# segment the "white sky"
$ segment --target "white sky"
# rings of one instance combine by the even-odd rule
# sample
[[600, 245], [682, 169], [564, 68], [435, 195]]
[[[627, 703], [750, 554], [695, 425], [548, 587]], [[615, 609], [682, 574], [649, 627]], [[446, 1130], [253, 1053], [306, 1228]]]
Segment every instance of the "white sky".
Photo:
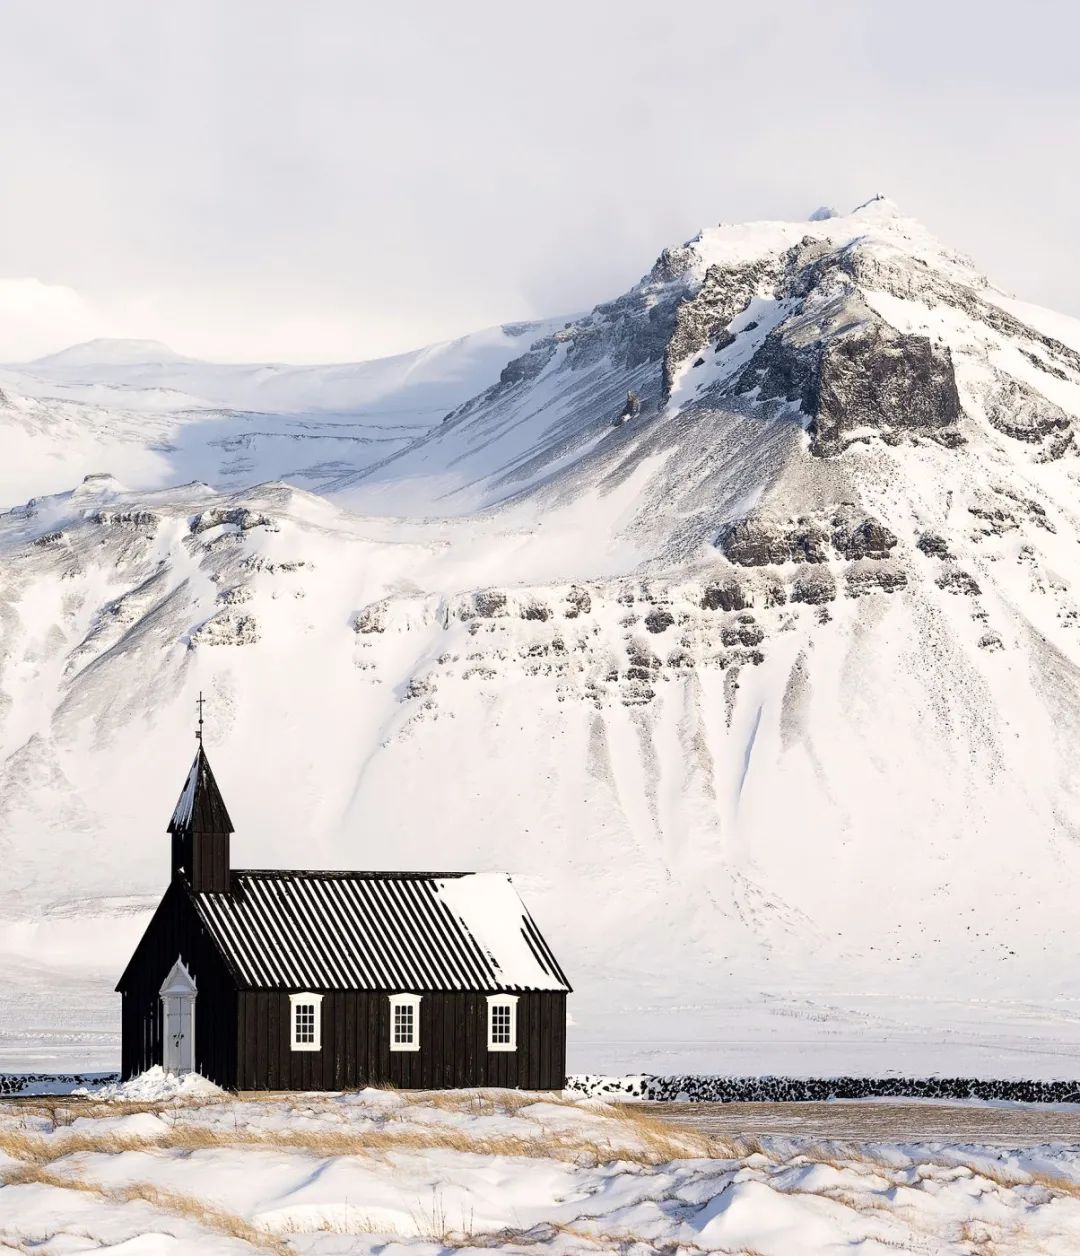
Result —
[[1080, 256], [1074, 242], [1080, 194], [1080, 78], [1074, 71], [1080, 22], [1070, 1], [778, 0], [483, 2], [385, 4], [327, 0], [4, 0], [0, 16], [0, 361], [31, 357], [98, 334], [158, 338], [183, 353], [223, 360], [333, 360], [378, 356], [501, 321], [575, 311], [621, 292], [647, 269], [659, 250], [718, 220], [805, 216], [822, 202], [846, 209], [881, 190], [1025, 299], [1080, 314]]

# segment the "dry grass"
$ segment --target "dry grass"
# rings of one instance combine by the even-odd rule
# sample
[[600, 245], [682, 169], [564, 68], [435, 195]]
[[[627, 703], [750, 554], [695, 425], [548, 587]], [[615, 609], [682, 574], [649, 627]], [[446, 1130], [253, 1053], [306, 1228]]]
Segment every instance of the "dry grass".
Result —
[[641, 1134], [636, 1141], [603, 1140], [572, 1133], [540, 1131], [533, 1137], [499, 1134], [486, 1135], [458, 1129], [306, 1130], [236, 1131], [196, 1126], [175, 1126], [155, 1136], [85, 1132], [54, 1138], [20, 1132], [0, 1132], [0, 1149], [21, 1162], [43, 1165], [80, 1152], [116, 1155], [132, 1152], [178, 1151], [187, 1152], [209, 1149], [238, 1148], [290, 1151], [322, 1157], [362, 1156], [385, 1152], [446, 1150], [492, 1157], [520, 1157], [568, 1161], [586, 1166], [621, 1160], [650, 1166], [681, 1158], [710, 1154], [705, 1145], [691, 1147], [682, 1135]]
[[[477, 1089], [473, 1090], [410, 1092], [410, 1097], [418, 1104], [440, 1110], [476, 1116], [515, 1116], [524, 1109], [537, 1103], [574, 1107], [576, 1102], [556, 1093], [549, 1094], [537, 1092]], [[407, 1115], [406, 1108], [401, 1115]]]
[[963, 1163], [954, 1159], [949, 1167], [965, 1167], [974, 1175], [989, 1180], [1000, 1186], [1010, 1189], [1020, 1186], [1039, 1186], [1055, 1194], [1067, 1195], [1073, 1198], [1080, 1198], [1080, 1182], [1059, 1175], [1036, 1170], [1013, 1169], [1005, 1165], [988, 1165], [984, 1163]]
[[[896, 1185], [912, 1176], [912, 1161], [901, 1167], [859, 1145], [836, 1142], [802, 1147], [794, 1157], [784, 1159], [754, 1136], [715, 1137], [674, 1122], [648, 1104], [618, 1104], [581, 1108], [576, 1100], [521, 1091], [411, 1092], [408, 1103], [376, 1112], [379, 1126], [370, 1129], [371, 1109], [317, 1096], [265, 1096], [284, 1116], [310, 1114], [326, 1118], [323, 1125], [285, 1122], [285, 1128], [260, 1128], [266, 1114], [245, 1106], [259, 1097], [202, 1099], [183, 1105], [58, 1100], [19, 1106], [40, 1128], [0, 1127], [0, 1151], [15, 1160], [0, 1177], [5, 1185], [39, 1183], [59, 1189], [89, 1192], [112, 1204], [139, 1201], [168, 1217], [179, 1218], [279, 1256], [292, 1252], [287, 1235], [316, 1232], [428, 1239], [451, 1251], [464, 1247], [496, 1251], [510, 1244], [542, 1248], [560, 1234], [580, 1253], [614, 1251], [699, 1256], [698, 1249], [672, 1240], [658, 1243], [612, 1222], [580, 1218], [566, 1225], [546, 1222], [526, 1230], [475, 1232], [472, 1217], [448, 1217], [439, 1190], [416, 1206], [398, 1232], [385, 1216], [367, 1215], [363, 1207], [329, 1209], [325, 1221], [304, 1218], [275, 1234], [209, 1201], [139, 1182], [113, 1188], [92, 1180], [92, 1162], [69, 1159], [83, 1153], [113, 1156], [135, 1151], [164, 1156], [219, 1149], [288, 1151], [323, 1158], [380, 1156], [388, 1153], [452, 1151], [482, 1156], [552, 1159], [587, 1167], [619, 1161], [646, 1168], [696, 1158], [738, 1163], [754, 1155], [775, 1165], [824, 1164], [838, 1171], [873, 1173]], [[935, 1168], [969, 1173], [1006, 1189], [1034, 1185], [1054, 1194], [1080, 1198], [1080, 1183], [1050, 1172], [1031, 1171], [953, 1153]], [[860, 1213], [894, 1207], [884, 1195], [839, 1182], [822, 1190], [790, 1189], [789, 1193], [816, 1195]], [[70, 1127], [75, 1116], [116, 1118], [147, 1111], [163, 1117], [161, 1130], [148, 1134]], [[972, 1224], [963, 1236], [974, 1251], [991, 1256], [1009, 1227]], [[543, 1122], [527, 1110], [538, 1102], [581, 1110], [583, 1122]], [[502, 1123], [421, 1123], [433, 1110], [479, 1118], [518, 1117], [510, 1133]], [[215, 1106], [211, 1124], [197, 1110]], [[41, 1117], [47, 1117], [52, 1133], [40, 1132]], [[14, 1250], [35, 1250], [29, 1243]]]
[[[946, 1162], [937, 1164], [938, 1168], [961, 1169], [973, 1176], [989, 1181], [1005, 1189], [1013, 1189], [1020, 1186], [1038, 1186], [1053, 1194], [1080, 1199], [1080, 1182], [1060, 1174], [965, 1159], [953, 1153]], [[849, 1171], [860, 1168], [869, 1170], [899, 1186], [902, 1176], [895, 1164], [861, 1147], [838, 1144], [832, 1144], [825, 1147], [803, 1147], [790, 1163], [797, 1165], [801, 1162], [824, 1164], [838, 1171]], [[872, 1196], [859, 1195], [856, 1207], [861, 1209], [874, 1207]], [[836, 1197], [835, 1193], [829, 1192], [830, 1197]]]
[[148, 1113], [157, 1114], [201, 1108], [222, 1102], [220, 1096], [190, 1096], [168, 1101], [103, 1100], [78, 1096], [41, 1096], [0, 1103], [0, 1117], [8, 1118], [16, 1123], [27, 1118], [47, 1118], [54, 1129], [68, 1126], [77, 1118], [98, 1119]]
[[[408, 1109], [381, 1128], [373, 1130], [344, 1127], [263, 1131], [237, 1126], [231, 1129], [173, 1119], [156, 1135], [68, 1129], [61, 1125], [53, 1135], [0, 1128], [0, 1151], [23, 1163], [43, 1165], [77, 1153], [120, 1155], [126, 1152], [191, 1151], [224, 1148], [262, 1148], [293, 1151], [321, 1157], [364, 1156], [387, 1152], [445, 1150], [494, 1157], [520, 1157], [562, 1160], [585, 1166], [623, 1160], [648, 1167], [684, 1158], [738, 1159], [760, 1146], [736, 1140], [718, 1140], [672, 1124], [640, 1106], [624, 1105], [591, 1112], [601, 1124], [601, 1130], [554, 1130], [530, 1121], [536, 1132], [490, 1133], [457, 1127], [407, 1127]], [[442, 1094], [433, 1106], [425, 1095], [422, 1103], [451, 1111], [514, 1114], [536, 1101], [531, 1095]]]
[[[966, 1159], [953, 1152], [945, 1163], [939, 1163], [937, 1167], [962, 1169], [974, 1176], [983, 1178], [1007, 1189], [1023, 1186], [1039, 1186], [1053, 1193], [1080, 1199], [1080, 1182], [1066, 1176], [1038, 1170], [1023, 1169], [1002, 1164], [989, 1164], [982, 1160]], [[838, 1170], [864, 1166], [891, 1180], [896, 1179], [896, 1165], [860, 1146], [837, 1144], [831, 1144], [824, 1147], [802, 1147], [792, 1163], [803, 1161], [825, 1164]]]
[[646, 1163], [655, 1164], [686, 1158], [737, 1159], [749, 1154], [740, 1140], [717, 1138], [671, 1122], [644, 1106], [632, 1104], [623, 1104], [614, 1106], [599, 1113], [616, 1127], [631, 1135], [633, 1145], [643, 1149], [627, 1156], [621, 1155], [615, 1158], [640, 1162], [643, 1150]]
[[[80, 1151], [116, 1155], [131, 1151], [192, 1151], [221, 1148], [273, 1148], [325, 1157], [373, 1155], [386, 1152], [445, 1150], [489, 1156], [549, 1158], [585, 1165], [624, 1161], [649, 1167], [687, 1157], [738, 1161], [755, 1154], [775, 1163], [776, 1153], [754, 1136], [711, 1136], [671, 1121], [647, 1104], [621, 1103], [588, 1108], [589, 1124], [581, 1129], [554, 1129], [530, 1118], [527, 1109], [538, 1102], [578, 1109], [579, 1101], [559, 1095], [499, 1090], [409, 1092], [410, 1103], [378, 1114], [383, 1124], [377, 1129], [355, 1128], [340, 1119], [350, 1111], [319, 1096], [245, 1095], [242, 1100], [199, 1097], [180, 1105], [87, 1100], [51, 1099], [7, 1105], [8, 1114], [49, 1118], [54, 1134], [0, 1125], [0, 1151], [25, 1164], [45, 1165]], [[1030, 1184], [1073, 1197], [1080, 1197], [1080, 1183], [1056, 1174], [1017, 1169], [951, 1156], [949, 1162], [1007, 1188]], [[261, 1130], [245, 1124], [242, 1107], [255, 1101], [283, 1102], [335, 1117], [334, 1126]], [[800, 1148], [796, 1160], [823, 1164], [839, 1170], [860, 1165], [890, 1177], [895, 1167], [860, 1146], [833, 1142]], [[479, 1117], [521, 1117], [523, 1132], [487, 1132], [454, 1126], [409, 1124], [417, 1110], [430, 1109]], [[74, 1117], [116, 1117], [150, 1112], [167, 1122], [159, 1135], [70, 1129]], [[195, 1118], [200, 1108], [232, 1106], [234, 1126], [202, 1124]]]
[[150, 1183], [132, 1183], [118, 1187], [109, 1187], [71, 1173], [60, 1173], [38, 1164], [26, 1164], [5, 1174], [7, 1186], [35, 1183], [61, 1189], [90, 1193], [109, 1203], [143, 1202], [164, 1213], [190, 1221], [216, 1233], [228, 1236], [274, 1253], [278, 1256], [288, 1256], [291, 1250], [285, 1242], [277, 1236], [248, 1222], [245, 1218], [199, 1198], [160, 1188]]
[[460, 1214], [457, 1225], [452, 1224], [440, 1187], [435, 1187], [428, 1202], [418, 1201], [409, 1213], [410, 1225], [403, 1227], [392, 1224], [383, 1216], [369, 1214], [345, 1204], [343, 1214], [312, 1220], [309, 1216], [300, 1221], [287, 1221], [279, 1232], [286, 1234], [332, 1233], [342, 1235], [378, 1235], [388, 1237], [429, 1239], [449, 1248], [478, 1245], [489, 1247], [494, 1236], [474, 1229], [474, 1213]]

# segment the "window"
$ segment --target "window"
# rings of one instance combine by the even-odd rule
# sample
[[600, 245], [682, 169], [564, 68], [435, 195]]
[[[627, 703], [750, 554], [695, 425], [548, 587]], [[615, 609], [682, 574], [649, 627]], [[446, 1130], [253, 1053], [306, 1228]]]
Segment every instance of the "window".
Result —
[[298, 993], [290, 995], [291, 1013], [291, 1050], [296, 1051], [317, 1051], [321, 1049], [321, 1002], [323, 996], [310, 993]]
[[419, 1026], [419, 1014], [420, 996], [411, 994], [390, 995], [390, 1051], [418, 1051], [420, 1047]]
[[517, 1025], [516, 1021], [517, 997], [509, 995], [494, 995], [488, 997], [488, 1051], [515, 1051], [517, 1046]]

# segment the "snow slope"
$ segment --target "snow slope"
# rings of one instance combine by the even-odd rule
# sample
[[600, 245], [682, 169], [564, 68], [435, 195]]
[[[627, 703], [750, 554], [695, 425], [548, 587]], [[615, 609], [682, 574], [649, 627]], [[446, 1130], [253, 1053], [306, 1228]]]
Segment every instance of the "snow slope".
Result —
[[131, 487], [161, 487], [197, 478], [226, 488], [269, 478], [287, 478], [306, 487], [322, 489], [401, 448], [439, 422], [445, 413], [496, 379], [507, 361], [535, 338], [550, 331], [556, 322], [507, 324], [392, 358], [354, 364], [307, 366], [273, 364], [221, 365], [185, 358], [154, 341], [95, 340], [25, 365], [0, 368], [0, 434], [6, 455], [0, 467], [0, 506], [70, 487], [85, 475], [106, 469]]
[[1080, 415], [1080, 354], [889, 203], [877, 200], [842, 218], [712, 229], [663, 255], [635, 289], [535, 342], [490, 385], [404, 449], [320, 483], [330, 496], [285, 483], [131, 489], [97, 478], [0, 517], [1, 836], [7, 868], [1, 941], [26, 1009], [1, 1059], [111, 1064], [51, 1021], [37, 1034], [43, 964], [88, 997], [82, 1033], [114, 1026], [89, 998], [118, 972], [141, 918], [122, 908], [88, 959], [77, 951], [80, 914], [117, 895], [148, 902], [165, 880], [167, 811], [184, 777], [194, 694], [210, 695], [208, 746], [234, 822], [237, 866], [296, 865], [299, 832], [308, 866], [507, 869], [575, 984], [570, 1065], [576, 1070], [1080, 1076], [1080, 984], [1073, 902], [1080, 873], [1080, 776], [1075, 753], [1080, 691], [1076, 418]]
[[33, 361], [30, 365], [43, 373], [54, 373], [67, 371], [88, 372], [92, 374], [111, 373], [119, 369], [147, 366], [165, 367], [170, 365], [195, 364], [193, 360], [183, 357], [161, 342], [156, 340], [112, 338], [102, 337], [75, 345]]

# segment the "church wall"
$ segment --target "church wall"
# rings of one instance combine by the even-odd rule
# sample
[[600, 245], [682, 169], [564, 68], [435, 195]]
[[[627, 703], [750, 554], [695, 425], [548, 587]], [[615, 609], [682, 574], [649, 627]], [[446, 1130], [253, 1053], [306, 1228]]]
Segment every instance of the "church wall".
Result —
[[160, 987], [177, 959], [181, 958], [198, 987], [195, 1003], [195, 1059], [197, 1071], [222, 1086], [236, 1086], [236, 991], [222, 958], [198, 919], [184, 886], [175, 881], [166, 893], [145, 932], [118, 986], [122, 993], [122, 1073], [125, 1080], [163, 1062]]
[[420, 1005], [420, 1050], [395, 1052], [390, 1051], [390, 1005], [386, 992], [325, 991], [321, 1005], [321, 1051], [292, 1051], [290, 1044], [290, 993], [278, 991], [246, 991], [238, 995], [237, 1050], [239, 1089], [345, 1089], [389, 1083], [404, 1090], [486, 1086], [532, 1089], [562, 1089], [565, 1077], [566, 995], [562, 992], [525, 992], [517, 1003], [517, 1051], [491, 1053], [487, 1048], [487, 1002], [483, 992], [424, 992]]

